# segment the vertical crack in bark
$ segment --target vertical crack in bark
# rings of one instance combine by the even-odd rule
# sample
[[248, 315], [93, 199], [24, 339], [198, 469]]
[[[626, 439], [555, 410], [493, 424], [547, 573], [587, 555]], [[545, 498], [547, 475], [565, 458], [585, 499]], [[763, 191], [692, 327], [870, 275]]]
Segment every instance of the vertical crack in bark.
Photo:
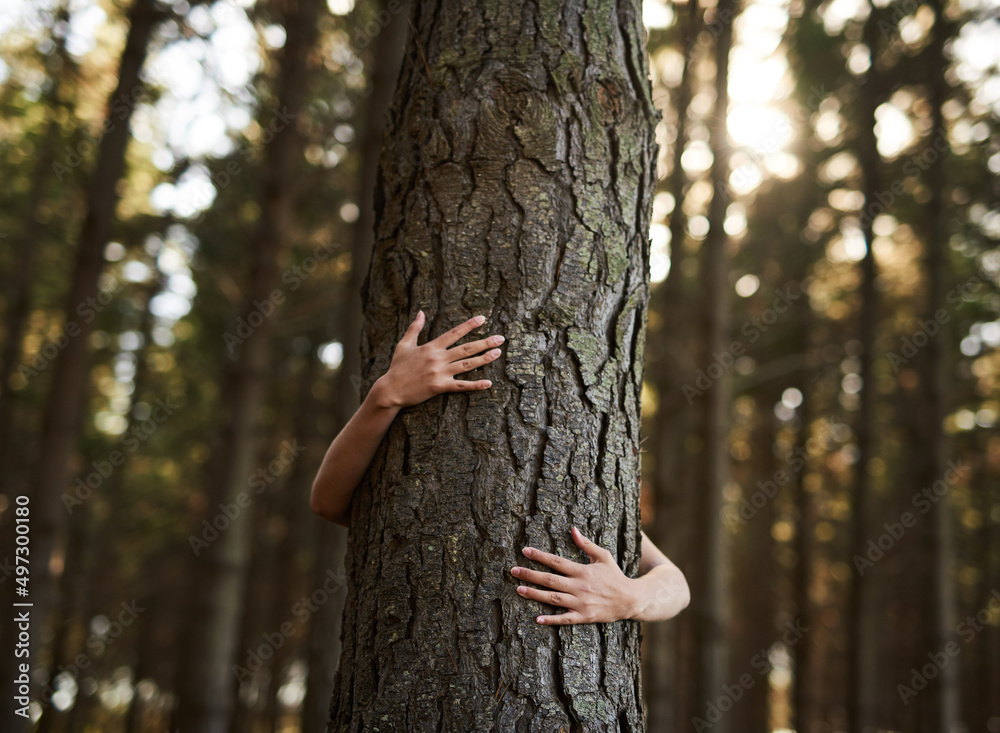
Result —
[[[568, 356], [567, 362], [573, 366], [573, 379], [577, 386], [577, 395], [582, 403], [591, 413], [595, 412], [596, 406], [588, 394], [588, 388], [583, 375], [583, 371], [584, 367], [579, 354], [565, 342], [565, 331], [562, 331], [561, 338], [562, 344], [566, 351]], [[595, 369], [595, 373], [600, 373], [603, 363]]]
[[406, 581], [412, 591], [406, 594], [409, 601], [409, 617], [406, 624], [406, 629], [404, 635], [404, 639], [415, 639], [414, 631], [416, 624], [418, 607], [416, 594], [415, 590], [417, 586], [412, 579], [409, 564], [407, 564], [405, 570]]
[[599, 640], [600, 652], [600, 660], [598, 664], [599, 677], [598, 684], [605, 698], [611, 700], [615, 697], [606, 685], [606, 670], [608, 655], [607, 639], [606, 637], [607, 633], [615, 633], [614, 625], [601, 623], [597, 625], [597, 635]]
[[[576, 716], [573, 699], [572, 690], [568, 690], [562, 672], [562, 635], [564, 631], [558, 626], [552, 628], [552, 637], [554, 641], [553, 653], [551, 657], [552, 675], [555, 685], [555, 690], [557, 701], [565, 713], [571, 725], [571, 730], [575, 733], [579, 731], [583, 733], [583, 728]], [[574, 633], [571, 628], [564, 633], [570, 634]]]
[[[615, 486], [608, 486], [604, 478], [606, 467], [607, 456], [612, 447], [608, 445], [609, 415], [605, 409], [601, 414], [601, 422], [598, 436], [596, 470], [596, 481], [599, 487], [598, 495], [599, 505], [599, 517], [605, 517], [607, 509], [605, 497], [605, 493], [614, 490]], [[595, 536], [593, 533], [588, 536]]]
[[[586, 12], [586, 2], [584, 2], [576, 14], [576, 32], [573, 37], [580, 39], [579, 47], [585, 77], [587, 72], [591, 67], [591, 55], [587, 40], [588, 38], [588, 28], [584, 16]], [[588, 79], [585, 78], [581, 80], [585, 84]]]
[[613, 24], [613, 28], [621, 40], [625, 54], [626, 66], [633, 90], [639, 93], [639, 101], [648, 119], [655, 118], [655, 108], [650, 97], [646, 92], [650, 87], [648, 82], [645, 78], [644, 72], [636, 68], [637, 57], [642, 53], [641, 48], [633, 48], [631, 33], [622, 33], [621, 29], [636, 26], [636, 18], [630, 17], [630, 13], [623, 9], [620, 0], [616, 0], [615, 6], [618, 23]]
[[[621, 158], [620, 141], [613, 123], [606, 128], [611, 163], [609, 167], [610, 177], [610, 204], [613, 209], [615, 222], [623, 221], [623, 211], [619, 197], [622, 191], [619, 173], [619, 167], [623, 165]], [[622, 244], [623, 248], [628, 243], [623, 240]]]
[[410, 458], [411, 444], [409, 433], [409, 431], [404, 429], [403, 431], [402, 456], [402, 474], [405, 476], [411, 474]]

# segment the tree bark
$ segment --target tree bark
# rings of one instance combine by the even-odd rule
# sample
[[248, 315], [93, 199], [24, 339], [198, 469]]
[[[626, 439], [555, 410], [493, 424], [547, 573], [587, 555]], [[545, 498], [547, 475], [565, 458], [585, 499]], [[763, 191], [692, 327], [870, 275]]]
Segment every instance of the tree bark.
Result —
[[534, 623], [541, 606], [520, 598], [509, 569], [524, 560], [520, 550], [528, 544], [584, 562], [568, 533], [574, 524], [614, 555], [627, 575], [635, 576], [639, 558], [638, 437], [648, 283], [648, 229], [654, 177], [654, 115], [637, 3], [571, 2], [543, 8], [486, 0], [479, 3], [419, 2], [386, 134], [377, 191], [375, 248], [364, 288], [365, 316], [361, 345], [363, 395], [386, 369], [393, 349], [419, 308], [428, 313], [428, 339], [481, 312], [488, 320], [478, 333], [504, 332], [506, 352], [485, 375], [495, 383], [486, 393], [442, 395], [400, 413], [355, 495], [349, 534], [343, 652], [331, 708], [330, 730], [640, 731], [643, 727], [638, 658], [639, 624], [629, 621], [552, 629]]

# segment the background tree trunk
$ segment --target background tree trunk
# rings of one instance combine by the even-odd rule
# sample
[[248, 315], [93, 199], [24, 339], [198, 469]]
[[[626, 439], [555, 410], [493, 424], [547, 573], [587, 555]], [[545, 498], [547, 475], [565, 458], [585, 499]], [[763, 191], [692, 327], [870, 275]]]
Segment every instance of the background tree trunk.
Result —
[[[375, 191], [379, 157], [386, 118], [392, 98], [406, 43], [410, 1], [377, 3], [374, 11], [390, 10], [391, 18], [370, 46], [371, 51], [366, 62], [371, 65], [371, 90], [360, 118], [358, 145], [363, 167], [359, 176], [359, 217], [352, 230], [350, 261], [347, 286], [344, 290], [340, 323], [343, 358], [334, 383], [333, 415], [337, 432], [350, 420], [359, 405], [361, 361], [360, 356], [360, 334], [363, 323], [361, 289], [372, 251], [375, 214]], [[311, 618], [307, 650], [308, 658], [307, 692], [303, 702], [302, 731], [319, 731], [325, 726], [341, 651], [341, 628], [346, 590], [342, 586], [331, 601], [321, 606]], [[322, 522], [314, 536], [314, 557], [313, 588], [322, 586], [329, 570], [339, 577], [345, 572], [347, 529]]]
[[419, 309], [426, 310], [430, 339], [477, 313], [488, 316], [478, 334], [501, 332], [508, 338], [505, 354], [484, 374], [495, 382], [487, 393], [442, 395], [400, 414], [355, 496], [349, 538], [343, 653], [331, 710], [332, 730], [394, 729], [496, 730], [643, 730], [636, 622], [553, 628], [535, 624], [537, 613], [555, 609], [519, 598], [509, 569], [524, 560], [520, 550], [528, 544], [585, 562], [568, 533], [574, 524], [613, 554], [627, 574], [635, 576], [639, 557], [638, 436], [648, 282], [648, 231], [654, 171], [654, 115], [638, 4], [567, 2], [557, 10], [512, 3], [419, 2], [388, 126], [376, 197], [376, 243], [364, 293], [366, 307], [361, 346], [363, 395], [387, 367], [393, 348]]
[[[666, 279], [651, 293], [650, 312], [658, 314], [660, 326], [647, 349], [649, 380], [656, 389], [657, 407], [651, 427], [648, 455], [654, 462], [651, 480], [653, 499], [653, 519], [647, 534], [682, 570], [692, 561], [691, 542], [691, 473], [685, 454], [685, 437], [690, 434], [693, 408], [685, 402], [682, 386], [695, 369], [690, 350], [690, 310], [693, 306], [685, 290], [682, 266], [685, 259], [686, 218], [682, 207], [690, 183], [682, 165], [682, 156], [688, 140], [688, 121], [694, 78], [696, 42], [701, 25], [701, 10], [697, 0], [690, 0], [681, 22], [684, 44], [683, 66], [679, 85], [670, 95], [675, 117], [675, 133], [671, 148], [672, 166], [667, 187], [675, 203], [669, 219], [670, 243], [670, 268]], [[681, 672], [690, 661], [680, 654], [681, 625], [687, 618], [674, 623], [650, 625], [645, 636], [643, 654], [647, 723], [651, 731], [669, 730], [682, 711], [678, 701], [691, 697], [686, 691], [690, 676]]]
[[[923, 437], [924, 474], [920, 487], [932, 486], [949, 472], [948, 462], [951, 452], [950, 441], [944, 430], [944, 422], [949, 411], [948, 342], [951, 326], [937, 319], [937, 312], [948, 312], [947, 292], [952, 288], [948, 244], [948, 231], [946, 207], [946, 154], [937, 154], [927, 169], [925, 181], [931, 195], [926, 207], [925, 253], [923, 263], [926, 292], [923, 322], [937, 324], [938, 332], [929, 338], [920, 362], [925, 415]], [[931, 580], [928, 589], [925, 647], [938, 652], [954, 639], [956, 623], [956, 591], [952, 581], [957, 571], [953, 547], [951, 497], [946, 494], [934, 509], [927, 526], [927, 575]], [[926, 707], [921, 718], [923, 731], [953, 731], [960, 721], [960, 670], [964, 660], [957, 658], [940, 670], [940, 678], [924, 701]], [[951, 29], [940, 0], [930, 4], [936, 14], [929, 49], [932, 72], [928, 100], [932, 106], [932, 135], [940, 135], [946, 128], [943, 107], [950, 94], [944, 76], [947, 65], [944, 50], [946, 39]]]
[[[35, 627], [31, 638], [30, 657], [32, 669], [38, 664], [42, 627], [57, 604], [58, 578], [53, 572], [53, 556], [64, 551], [66, 528], [69, 516], [60, 495], [66, 490], [79, 432], [90, 364], [88, 338], [96, 320], [95, 298], [99, 295], [99, 278], [104, 266], [104, 250], [111, 235], [119, 195], [118, 184], [125, 167], [125, 155], [130, 137], [130, 121], [137, 100], [145, 90], [140, 74], [157, 16], [153, 0], [134, 0], [129, 13], [129, 31], [119, 62], [117, 86], [109, 99], [95, 166], [89, 185], [85, 217], [76, 249], [76, 258], [64, 308], [67, 342], [54, 362], [51, 389], [46, 402], [36, 470], [32, 478], [32, 562], [31, 615]], [[26, 729], [22, 717], [4, 722], [5, 730], [14, 731]]]
[[[222, 733], [228, 730], [234, 702], [234, 665], [242, 662], [236, 650], [241, 628], [253, 511], [249, 508], [238, 515], [195, 563], [196, 590], [192, 595], [188, 636], [178, 675], [179, 704], [170, 727], [193, 733]], [[277, 107], [271, 112], [277, 130], [265, 150], [260, 197], [260, 216], [248, 248], [251, 264], [242, 317], [246, 323], [257, 324], [251, 316], [266, 301], [274, 310], [280, 306], [271, 296], [279, 281], [280, 258], [287, 243], [297, 164], [301, 156], [301, 140], [296, 121], [305, 106], [309, 57], [316, 39], [320, 0], [301, 0], [284, 6], [284, 23], [287, 36], [278, 80]], [[211, 521], [223, 505], [235, 504], [237, 496], [246, 490], [258, 445], [259, 412], [264, 403], [268, 369], [271, 361], [270, 340], [275, 315], [266, 314], [261, 323], [235, 352], [236, 362], [225, 372], [225, 424], [208, 489], [207, 518]]]
[[[704, 705], [716, 702], [728, 681], [729, 596], [726, 573], [728, 537], [720, 518], [724, 505], [723, 493], [729, 476], [730, 453], [728, 444], [732, 367], [721, 366], [721, 373], [707, 389], [703, 398], [704, 421], [702, 427], [703, 442], [700, 465], [704, 483], [700, 492], [698, 521], [701, 562], [694, 586], [695, 603], [698, 619], [698, 700]], [[714, 377], [715, 373], [709, 366], [717, 363], [716, 354], [730, 354], [729, 313], [729, 240], [723, 228], [729, 202], [728, 105], [729, 58], [733, 40], [733, 17], [738, 7], [735, 0], [719, 0], [714, 18], [720, 28], [716, 41], [715, 107], [710, 129], [713, 158], [711, 177], [713, 192], [708, 214], [709, 230], [702, 248], [703, 318], [704, 337], [701, 361], [704, 370]], [[729, 727], [728, 717], [724, 716], [712, 729], [724, 733]], [[705, 708], [695, 707], [699, 717], [706, 714]]]
[[[851, 557], [863, 557], [867, 554], [869, 496], [871, 485], [869, 469], [873, 453], [872, 422], [875, 418], [876, 393], [873, 368], [875, 356], [878, 309], [876, 286], [877, 268], [873, 251], [873, 215], [862, 218], [861, 226], [866, 245], [866, 253], [861, 261], [860, 308], [858, 319], [858, 335], [861, 350], [859, 372], [861, 387], [854, 431], [857, 437], [857, 459], [855, 463], [851, 525]], [[872, 715], [870, 690], [872, 649], [867, 642], [871, 618], [867, 611], [867, 577], [859, 572], [852, 559], [851, 585], [846, 612], [848, 647], [846, 674], [847, 682], [847, 720], [849, 733], [861, 733]], [[870, 50], [871, 66], [858, 92], [858, 156], [862, 174], [865, 212], [872, 212], [877, 200], [874, 195], [880, 190], [880, 157], [876, 146], [875, 125], [875, 111], [878, 105], [877, 74], [878, 55], [880, 46], [875, 5], [870, 4], [870, 14], [864, 25], [864, 39]]]

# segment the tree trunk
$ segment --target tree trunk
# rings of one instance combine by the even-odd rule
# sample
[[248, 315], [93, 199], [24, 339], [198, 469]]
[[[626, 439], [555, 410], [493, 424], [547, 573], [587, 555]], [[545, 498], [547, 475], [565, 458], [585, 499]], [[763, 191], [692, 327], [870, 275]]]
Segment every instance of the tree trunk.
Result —
[[[54, 175], [52, 165], [56, 158], [61, 126], [62, 112], [72, 114], [62, 92], [66, 85], [75, 82], [77, 69], [72, 57], [67, 52], [65, 35], [52, 33], [50, 38], [55, 50], [46, 60], [50, 84], [44, 97], [48, 118], [38, 149], [26, 202], [23, 231], [13, 246], [17, 248], [16, 266], [8, 275], [5, 290], [4, 338], [0, 363], [0, 462], [6, 469], [0, 473], [0, 494], [13, 498], [13, 487], [23, 480], [24, 448], [15, 419], [15, 394], [10, 386], [14, 373], [21, 360], [22, 341], [31, 311], [32, 294], [36, 280], [34, 276], [37, 258], [46, 236], [44, 206], [50, 199], [48, 188], [52, 183]], [[69, 22], [68, 5], [60, 5], [54, 14], [57, 22]], [[5, 710], [10, 701], [0, 701], [0, 710]], [[3, 557], [10, 557], [13, 552], [4, 552]], [[5, 512], [2, 519], [9, 520], [9, 514]], [[0, 634], [0, 645], [5, 642]]]
[[509, 568], [525, 561], [520, 548], [530, 545], [584, 561], [568, 534], [574, 524], [613, 554], [632, 577], [639, 561], [638, 436], [648, 282], [648, 229], [654, 177], [654, 116], [638, 4], [570, 2], [543, 10], [508, 2], [419, 2], [388, 127], [377, 189], [376, 242], [364, 293], [362, 393], [385, 371], [393, 348], [419, 309], [426, 311], [430, 339], [479, 312], [488, 317], [480, 332], [507, 335], [506, 354], [485, 374], [495, 382], [488, 392], [443, 395], [404, 411], [391, 428], [354, 498], [349, 538], [343, 654], [331, 708], [331, 730], [643, 730], [637, 623], [632, 621], [551, 629], [534, 623], [539, 610], [555, 610], [520, 598]]
[[[77, 669], [73, 662], [82, 651], [80, 641], [87, 637], [90, 615], [86, 614], [88, 604], [84, 602], [87, 583], [97, 538], [96, 525], [99, 521], [89, 504], [83, 504], [69, 528], [66, 547], [66, 563], [60, 579], [59, 597], [61, 601], [54, 613], [52, 627], [53, 637], [50, 647], [50, 664], [42, 696], [37, 700], [42, 707], [42, 715], [37, 724], [35, 733], [50, 733], [71, 728], [67, 723], [70, 717], [67, 712], [59, 711], [52, 703], [52, 695], [55, 691], [55, 680], [61, 668]], [[78, 671], [73, 679], [79, 685], [84, 675]], [[76, 703], [83, 699], [82, 691], [77, 691]]]
[[[684, 441], [694, 417], [691, 404], [686, 404], [680, 387], [694, 370], [688, 351], [690, 303], [685, 294], [682, 269], [686, 226], [683, 205], [688, 182], [681, 160], [688, 137], [687, 126], [694, 74], [696, 41], [701, 25], [701, 12], [697, 0], [690, 0], [683, 22], [684, 57], [681, 82], [670, 98], [676, 115], [669, 189], [676, 203], [670, 217], [670, 268], [666, 280], [651, 293], [650, 311], [658, 314], [661, 325], [647, 351], [651, 381], [655, 386], [658, 402], [650, 437], [654, 466], [652, 474], [653, 521], [647, 534], [683, 570], [693, 554], [684, 550], [691, 547], [690, 499], [694, 494], [684, 460]], [[645, 639], [644, 692], [648, 702], [647, 722], [651, 731], [670, 730], [679, 711], [678, 700], [684, 696], [688, 675], [680, 673], [686, 662], [677, 652], [682, 626], [678, 623], [650, 625]]]
[[[360, 215], [352, 230], [350, 271], [342, 302], [341, 335], [343, 358], [335, 381], [334, 422], [338, 431], [348, 422], [359, 406], [360, 334], [363, 325], [361, 291], [372, 248], [375, 216], [375, 191], [379, 156], [386, 118], [403, 57], [410, 6], [409, 0], [394, 4], [391, 0], [375, 7], [376, 11], [395, 8], [394, 15], [376, 38], [366, 62], [371, 68], [371, 90], [360, 116], [358, 147], [362, 163], [359, 196]], [[340, 587], [330, 601], [320, 607], [311, 618], [308, 641], [308, 679], [301, 720], [301, 731], [320, 731], [329, 717], [329, 707], [341, 651], [341, 625], [347, 588]], [[346, 529], [324, 523], [316, 531], [313, 542], [316, 546], [312, 589], [323, 586], [331, 570], [338, 578], [345, 571]]]
[[[812, 495], [808, 486], [809, 467], [808, 450], [811, 438], [812, 405], [814, 389], [808, 372], [801, 370], [795, 384], [804, 397], [798, 412], [799, 425], [793, 455], [802, 460], [802, 466], [794, 472], [794, 491], [797, 520], [795, 540], [796, 563], [792, 579], [796, 617], [802, 628], [811, 629], [813, 625], [813, 605], [811, 599], [811, 588], [814, 576], [813, 538], [815, 530], [815, 516]], [[812, 647], [814, 639], [807, 636], [798, 641], [790, 650], [793, 661], [792, 721], [794, 730], [800, 733], [811, 733], [814, 729], [812, 711]], [[813, 324], [811, 309], [806, 307], [798, 315], [796, 342], [801, 353], [807, 354], [811, 351], [810, 335]], [[804, 276], [798, 282], [806, 281]]]
[[[330, 697], [341, 650], [340, 634], [345, 592], [342, 587], [311, 615], [307, 645], [307, 658], [308, 673], [305, 696], [303, 700], [300, 729], [305, 733], [324, 730], [329, 716]], [[312, 543], [315, 549], [311, 588], [321, 588], [327, 580], [329, 570], [338, 578], [343, 568], [343, 561], [346, 551], [346, 530], [339, 526], [319, 526]]]
[[[314, 519], [307, 502], [301, 499], [309, 494], [315, 462], [300, 460], [294, 464], [282, 489], [283, 495], [276, 502], [279, 515], [285, 518], [286, 524], [271, 567], [271, 605], [268, 622], [263, 630], [266, 634], [277, 632], [284, 623], [291, 623], [296, 631], [275, 652], [274, 657], [266, 662], [270, 673], [264, 717], [266, 730], [281, 731], [281, 705], [278, 695], [286, 669], [299, 655], [299, 649], [305, 636], [300, 629], [301, 620], [292, 613], [293, 599], [301, 598], [302, 574], [291, 572], [304, 550], [311, 550], [301, 529]], [[316, 347], [321, 341], [315, 332], [308, 335], [312, 345], [307, 364], [297, 376], [301, 381], [293, 423], [294, 438], [298, 444], [308, 447], [316, 444], [316, 431], [317, 401], [313, 393], [322, 366]], [[308, 591], [312, 591], [317, 586], [309, 586]]]
[[[702, 560], [700, 578], [695, 584], [695, 592], [700, 594], [695, 606], [698, 618], [697, 642], [699, 655], [697, 697], [699, 704], [716, 703], [728, 681], [729, 598], [726, 572], [727, 560], [727, 533], [719, 519], [724, 505], [723, 493], [729, 474], [729, 416], [731, 396], [731, 371], [722, 368], [721, 374], [707, 390], [703, 399], [704, 418], [701, 462], [703, 485], [701, 489], [699, 525]], [[715, 109], [710, 127], [711, 145], [714, 157], [711, 172], [713, 191], [708, 214], [709, 231], [702, 247], [702, 267], [704, 330], [702, 361], [706, 368], [715, 362], [715, 354], [729, 354], [729, 272], [728, 239], [723, 227], [728, 205], [729, 141], [727, 128], [729, 56], [732, 44], [732, 22], [736, 7], [735, 0], [719, 0], [715, 16], [721, 26], [716, 41]], [[725, 716], [712, 728], [720, 733], [728, 730], [729, 720]], [[696, 708], [700, 715], [707, 713]]]
[[[850, 525], [851, 558], [865, 556], [866, 552], [870, 483], [869, 466], [873, 455], [872, 422], [875, 418], [874, 358], [878, 305], [875, 284], [877, 270], [873, 252], [872, 212], [876, 202], [875, 195], [879, 190], [880, 160], [875, 137], [875, 111], [878, 105], [876, 69], [880, 45], [875, 6], [870, 4], [870, 14], [864, 25], [864, 39], [871, 53], [871, 66], [858, 93], [858, 155], [862, 174], [866, 216], [862, 217], [861, 225], [867, 252], [861, 261], [860, 310], [858, 317], [858, 335], [861, 349], [859, 373], [862, 384], [854, 429], [857, 447]], [[871, 653], [867, 630], [871, 620], [867, 612], [867, 576], [861, 575], [851, 559], [852, 572], [846, 613], [847, 645], [846, 683], [847, 687], [847, 724], [849, 733], [862, 733], [866, 721], [871, 722]]]
[[[220, 449], [213, 458], [214, 469], [208, 489], [208, 521], [212, 521], [222, 505], [233, 505], [246, 490], [257, 449], [257, 429], [267, 383], [273, 316], [259, 309], [262, 302], [277, 310], [280, 301], [271, 295], [279, 285], [279, 259], [285, 247], [301, 141], [296, 120], [304, 108], [309, 59], [316, 37], [320, 0], [289, 1], [285, 18], [286, 37], [277, 84], [277, 107], [273, 111], [274, 136], [265, 148], [260, 197], [260, 217], [248, 247], [251, 264], [242, 317], [246, 323], [259, 324], [237, 349], [235, 362], [226, 375], [223, 433]], [[194, 567], [198, 579], [188, 615], [191, 626], [178, 672], [179, 703], [170, 727], [190, 733], [222, 733], [228, 729], [234, 701], [236, 649], [240, 634], [252, 523], [252, 510], [242, 511], [207, 549], [203, 549]]]
[[[95, 511], [89, 500], [80, 507], [74, 507], [71, 524], [88, 522], [87, 539], [78, 555], [72, 562], [68, 558], [65, 572], [78, 575], [74, 594], [64, 596], [66, 618], [82, 627], [86, 633], [76, 635], [68, 652], [69, 659], [89, 652], [84, 648], [91, 620], [117, 601], [107, 593], [108, 587], [114, 587], [114, 581], [124, 581], [121, 565], [122, 552], [117, 537], [120, 528], [132, 526], [132, 505], [128, 490], [130, 466], [127, 461], [111, 474], [102, 490], [106, 511]], [[153, 399], [148, 387], [150, 371], [147, 357], [152, 343], [153, 315], [148, 305], [163, 288], [163, 279], [154, 261], [152, 279], [146, 291], [138, 324], [132, 323], [122, 329], [134, 327], [140, 335], [142, 347], [135, 353], [136, 361], [130, 407], [126, 413], [127, 422], [121, 436], [130, 435], [135, 427], [142, 422], [138, 406], [145, 396], [147, 405]], [[98, 693], [84, 694], [81, 683], [88, 676], [100, 681], [102, 676], [114, 673], [107, 656], [101, 656], [92, 660], [87, 670], [78, 672], [75, 678], [79, 687], [73, 706], [66, 715], [66, 731], [85, 729], [92, 712], [100, 706]], [[126, 456], [130, 454], [120, 442], [117, 448]], [[45, 732], [43, 716], [37, 733]]]
[[[938, 322], [939, 332], [928, 340], [920, 361], [925, 419], [923, 441], [924, 474], [920, 486], [931, 486], [948, 473], [949, 442], [944, 430], [944, 421], [948, 411], [948, 365], [955, 362], [947, 348], [952, 341], [948, 322], [937, 319], [936, 314], [950, 306], [945, 297], [951, 285], [948, 252], [948, 222], [945, 209], [946, 155], [936, 156], [927, 169], [925, 181], [931, 195], [925, 209], [924, 253], [923, 266], [926, 288], [924, 322]], [[928, 612], [925, 624], [925, 647], [938, 652], [953, 640], [956, 624], [955, 580], [957, 576], [952, 539], [950, 496], [945, 495], [936, 506], [928, 520], [927, 575], [930, 579]], [[961, 658], [941, 668], [940, 679], [926, 698], [926, 707], [921, 718], [924, 730], [951, 732], [959, 722]], [[934, 135], [946, 129], [943, 108], [950, 91], [943, 75], [947, 66], [944, 49], [950, 27], [940, 0], [930, 3], [936, 14], [928, 50], [933, 74], [929, 80]]]
[[[124, 169], [126, 149], [130, 138], [130, 118], [144, 87], [139, 75], [147, 54], [147, 47], [157, 16], [153, 0], [134, 0], [129, 13], [129, 31], [119, 65], [117, 86], [108, 102], [105, 133], [101, 139], [87, 197], [87, 209], [76, 250], [76, 260], [65, 304], [67, 342], [53, 365], [52, 385], [45, 407], [37, 470], [33, 478], [31, 555], [33, 572], [30, 598], [33, 625], [30, 649], [31, 665], [37, 665], [42, 628], [55, 604], [58, 579], [52, 574], [50, 562], [63, 538], [68, 516], [60, 495], [66, 489], [80, 425], [89, 369], [88, 337], [96, 320], [95, 298], [99, 295], [99, 279], [104, 263], [104, 249], [110, 237], [119, 195], [117, 185]], [[5, 730], [24, 730], [24, 719], [16, 719]]]
[[[781, 708], [772, 702], [774, 694], [766, 677], [750, 664], [757, 654], [773, 645], [778, 635], [774, 631], [781, 622], [780, 605], [776, 591], [781, 585], [780, 570], [776, 565], [776, 544], [771, 533], [787, 490], [783, 488], [749, 519], [744, 519], [732, 505], [728, 505], [723, 525], [727, 533], [735, 533], [731, 540], [732, 606], [733, 610], [729, 643], [732, 663], [726, 684], [731, 684], [745, 673], [751, 674], [755, 683], [743, 692], [729, 714], [731, 732], [736, 733], [755, 733], [772, 730], [771, 707]], [[775, 379], [754, 391], [753, 399], [760, 408], [748, 421], [748, 428], [751, 460], [738, 463], [734, 480], [743, 486], [743, 499], [748, 501], [760, 488], [762, 481], [772, 481], [778, 470], [789, 470], [789, 460], [775, 456], [775, 445], [780, 427], [771, 408], [780, 398], [782, 384]], [[710, 699], [717, 702], [721, 689]]]

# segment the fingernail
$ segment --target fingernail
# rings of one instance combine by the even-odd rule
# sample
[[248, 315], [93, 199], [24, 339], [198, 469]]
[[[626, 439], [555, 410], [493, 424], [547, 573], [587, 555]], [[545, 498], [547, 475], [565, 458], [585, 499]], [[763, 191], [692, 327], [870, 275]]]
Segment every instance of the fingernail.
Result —
[[492, 386], [492, 381], [490, 380], [484, 380], [485, 382], [486, 387], [488, 388]]
[[504, 343], [505, 339], [505, 337], [501, 335], [498, 335], [494, 337], [494, 343], [498, 345]]
[[495, 358], [500, 356], [501, 352], [499, 349], [493, 349], [490, 353], [491, 356]]
[[522, 593], [526, 592], [526, 590], [527, 590], [525, 586], [518, 586], [517, 591], [517, 592]]
[[522, 550], [522, 551], [525, 556], [529, 556], [530, 558], [531, 551], [531, 547], [527, 547]]
[[479, 324], [481, 324], [485, 322], [485, 316], [481, 315], [475, 317], [474, 321]]
[[511, 569], [511, 573], [516, 576], [519, 575], [520, 569], [519, 567], [515, 567]]
[[535, 620], [540, 624], [544, 624], [545, 622], [545, 618], [541, 616], [540, 616]]

